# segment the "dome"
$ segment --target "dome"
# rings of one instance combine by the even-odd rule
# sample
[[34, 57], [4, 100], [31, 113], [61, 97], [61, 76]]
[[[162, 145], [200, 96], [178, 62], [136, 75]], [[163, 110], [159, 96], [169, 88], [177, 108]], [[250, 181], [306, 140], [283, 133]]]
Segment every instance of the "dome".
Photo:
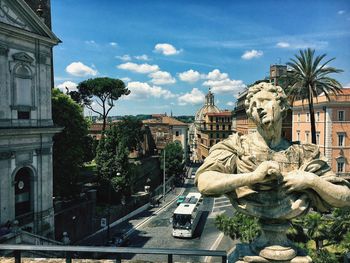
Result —
[[206, 96], [206, 100], [205, 105], [202, 106], [196, 113], [195, 117], [195, 121], [196, 125], [200, 125], [200, 123], [204, 122], [204, 116], [208, 113], [218, 113], [221, 111], [215, 106], [214, 101], [214, 94], [209, 90], [208, 94]]

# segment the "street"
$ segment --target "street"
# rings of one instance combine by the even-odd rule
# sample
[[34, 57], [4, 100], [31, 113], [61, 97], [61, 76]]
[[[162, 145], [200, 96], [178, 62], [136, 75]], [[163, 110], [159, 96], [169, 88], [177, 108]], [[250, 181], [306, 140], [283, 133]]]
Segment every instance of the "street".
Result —
[[[171, 221], [172, 215], [177, 206], [175, 201], [178, 194], [185, 195], [190, 192], [198, 192], [193, 183], [194, 179], [187, 179], [183, 187], [175, 189], [176, 193], [168, 193], [173, 197], [171, 202], [163, 207], [158, 208], [143, 212], [135, 218], [118, 226], [118, 228], [125, 229], [130, 229], [128, 239], [129, 242], [128, 247], [160, 248], [209, 249], [216, 250], [214, 249], [227, 250], [233, 246], [233, 242], [229, 238], [222, 235], [217, 229], [214, 224], [215, 216], [224, 212], [228, 214], [232, 213], [232, 207], [226, 197], [213, 198], [209, 197], [204, 197], [203, 202], [203, 209], [201, 217], [196, 229], [194, 237], [189, 239], [174, 238], [172, 235], [172, 225]], [[147, 255], [137, 255], [133, 257], [126, 255], [123, 258], [138, 260], [154, 261], [161, 262], [165, 260], [165, 256]], [[210, 258], [206, 258], [174, 256], [174, 261], [189, 262], [210, 261]], [[170, 196], [168, 196], [168, 203], [170, 200]], [[222, 259], [215, 259], [219, 261]]]

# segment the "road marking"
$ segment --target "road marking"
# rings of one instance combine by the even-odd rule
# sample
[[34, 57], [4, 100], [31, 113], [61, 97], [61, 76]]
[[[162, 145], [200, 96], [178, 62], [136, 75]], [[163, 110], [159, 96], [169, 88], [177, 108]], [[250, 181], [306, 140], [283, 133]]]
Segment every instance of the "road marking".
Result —
[[226, 207], [230, 207], [233, 205], [229, 204], [225, 204], [217, 206], [212, 210], [223, 208]]
[[[134, 227], [127, 232], [126, 232], [125, 236], [128, 237], [134, 232], [150, 221], [153, 217], [157, 216], [164, 210], [171, 205], [177, 200], [178, 196], [182, 195], [185, 190], [185, 188], [182, 188], [179, 194], [179, 195], [174, 198], [169, 202], [165, 205], [157, 210], [149, 217], [139, 223]], [[185, 184], [186, 182], [188, 180], [185, 180]]]
[[228, 204], [226, 203], [230, 203], [230, 201], [228, 200], [223, 201], [215, 202], [215, 205], [219, 205], [224, 203]]
[[[224, 236], [225, 235], [221, 232], [218, 236], [214, 243], [213, 244], [210, 248], [209, 250], [216, 250]], [[212, 258], [211, 256], [207, 256], [204, 258], [204, 262], [210, 262]]]

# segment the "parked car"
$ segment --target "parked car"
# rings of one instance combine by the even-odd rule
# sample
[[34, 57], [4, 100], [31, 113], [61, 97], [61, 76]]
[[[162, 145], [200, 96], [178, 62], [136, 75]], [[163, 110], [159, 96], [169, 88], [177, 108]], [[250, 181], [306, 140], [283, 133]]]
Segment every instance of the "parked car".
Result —
[[179, 197], [178, 195], [177, 201], [177, 205], [182, 204], [180, 203], [184, 202], [185, 198], [185, 196], [180, 195]]
[[121, 232], [119, 233], [114, 233], [113, 237], [109, 240], [108, 244], [109, 246], [124, 247], [129, 245], [129, 240], [127, 236], [123, 233]]

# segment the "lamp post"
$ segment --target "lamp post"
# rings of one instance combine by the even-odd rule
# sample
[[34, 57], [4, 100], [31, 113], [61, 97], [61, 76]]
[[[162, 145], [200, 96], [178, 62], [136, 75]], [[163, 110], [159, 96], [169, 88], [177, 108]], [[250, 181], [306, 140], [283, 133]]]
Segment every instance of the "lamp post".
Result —
[[165, 202], [165, 163], [166, 151], [164, 146], [164, 151], [163, 166], [163, 202]]
[[[110, 215], [111, 199], [111, 180], [110, 180], [108, 188], [108, 202], [107, 219], [107, 242], [109, 242], [110, 238]], [[120, 172], [117, 172], [116, 176], [120, 176]]]

